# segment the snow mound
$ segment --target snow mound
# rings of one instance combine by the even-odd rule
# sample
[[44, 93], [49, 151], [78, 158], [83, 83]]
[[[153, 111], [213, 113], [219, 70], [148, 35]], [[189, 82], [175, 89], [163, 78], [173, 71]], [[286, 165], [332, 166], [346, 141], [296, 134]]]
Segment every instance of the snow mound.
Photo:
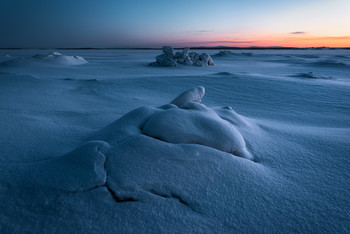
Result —
[[215, 56], [223, 56], [234, 55], [234, 53], [228, 50], [223, 50], [225, 51], [221, 51], [214, 55]]
[[[18, 181], [13, 181], [25, 190], [31, 189], [31, 196], [39, 200], [55, 200], [58, 192], [72, 194], [91, 191], [98, 189], [109, 197], [110, 202], [121, 202], [144, 201], [156, 198], [167, 198], [176, 201], [179, 209], [187, 209], [194, 211], [201, 208], [195, 206], [195, 199], [188, 196], [184, 189], [192, 189], [185, 184], [189, 181], [182, 177], [174, 179], [178, 167], [193, 178], [198, 168], [189, 167], [184, 170], [184, 161], [201, 160], [211, 162], [207, 165], [203, 165], [209, 173], [211, 169], [211, 163], [218, 163], [226, 158], [249, 166], [253, 157], [247, 150], [245, 140], [236, 127], [246, 127], [250, 125], [229, 107], [217, 109], [212, 109], [200, 103], [198, 98], [193, 99], [198, 93], [201, 98], [204, 94], [204, 88], [200, 86], [189, 90], [174, 99], [179, 106], [172, 104], [167, 104], [157, 108], [151, 107], [141, 107], [130, 112], [92, 136], [93, 140], [66, 154], [54, 158], [26, 163], [16, 171]], [[251, 160], [241, 160], [237, 157], [229, 157], [234, 155]], [[9, 176], [15, 172], [7, 173]], [[168, 180], [163, 176], [169, 176]], [[29, 202], [33, 199], [28, 197]]]
[[130, 112], [103, 130], [98, 133], [99, 140], [110, 141], [120, 141], [130, 136], [142, 134], [153, 138], [157, 141], [160, 140], [168, 143], [177, 144], [191, 144], [200, 145], [208, 147], [237, 156], [253, 160], [253, 156], [247, 150], [245, 141], [243, 137], [236, 127], [244, 127], [248, 125], [231, 108], [223, 108], [218, 115], [215, 110], [206, 106], [200, 102], [205, 93], [205, 88], [200, 86], [188, 90], [184, 92], [177, 97], [169, 104], [164, 105], [158, 108], [150, 107], [142, 107]]
[[31, 57], [22, 57], [10, 60], [5, 61], [1, 63], [0, 64], [3, 66], [19, 66], [23, 65], [40, 64], [61, 65], [67, 66], [76, 65], [80, 65], [88, 63], [83, 57], [79, 56], [72, 56], [64, 55], [58, 52], [51, 52], [53, 53], [45, 54], [38, 54]]
[[219, 117], [213, 110], [200, 103], [191, 102], [187, 102], [179, 108], [174, 107], [170, 109], [153, 115], [146, 123], [143, 127], [142, 132], [144, 134], [170, 143], [179, 144], [194, 144], [203, 145], [225, 152], [250, 159], [252, 159], [251, 155], [247, 152], [245, 142], [241, 134], [233, 125]]
[[177, 52], [174, 55], [174, 51], [172, 47], [168, 46], [163, 46], [163, 54], [156, 57], [156, 62], [153, 62], [149, 64], [152, 66], [173, 67], [177, 66], [177, 64], [185, 65], [190, 66], [194, 65], [195, 66], [213, 66], [214, 64], [213, 60], [212, 59], [209, 55], [205, 53], [199, 54], [192, 52], [188, 53], [189, 49], [187, 47], [183, 49], [183, 52]]
[[83, 57], [77, 56], [72, 56], [62, 55], [61, 53], [57, 52], [54, 52], [44, 55], [41, 54], [35, 55], [31, 58], [37, 59], [41, 61], [46, 62], [57, 64], [66, 65], [79, 65], [88, 63]]
[[242, 56], [240, 55], [247, 56], [251, 56], [254, 54], [251, 52], [246, 52], [238, 53], [234, 53], [228, 50], [224, 50], [219, 52], [218, 53], [213, 55], [213, 56], [218, 57], [222, 57], [234, 55], [237, 56]]

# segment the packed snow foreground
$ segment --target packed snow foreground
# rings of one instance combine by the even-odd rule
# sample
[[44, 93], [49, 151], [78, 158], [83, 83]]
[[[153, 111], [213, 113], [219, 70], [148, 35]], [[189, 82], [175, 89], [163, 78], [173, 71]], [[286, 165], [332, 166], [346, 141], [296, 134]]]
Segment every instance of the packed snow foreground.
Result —
[[201, 66], [199, 67], [208, 66], [213, 66], [214, 64], [213, 60], [212, 59], [209, 55], [205, 53], [199, 54], [195, 52], [189, 52], [189, 48], [187, 47], [183, 49], [183, 52], [176, 52], [174, 55], [174, 49], [170, 46], [163, 46], [162, 50], [163, 54], [156, 57], [156, 62], [153, 62], [149, 65], [153, 66], [172, 67], [174, 67], [178, 65], [178, 64], [190, 66], [194, 65], [195, 66]]
[[[179, 179], [184, 178], [192, 173], [192, 168], [178, 168], [179, 164], [173, 164], [167, 159], [180, 160], [191, 160], [216, 156], [223, 157], [233, 157], [237, 156], [252, 160], [253, 156], [248, 152], [244, 139], [235, 126], [246, 127], [250, 124], [243, 117], [237, 114], [229, 107], [221, 108], [214, 110], [200, 103], [205, 91], [204, 87], [196, 87], [181, 94], [170, 103], [157, 108], [147, 106], [136, 109], [128, 113], [110, 125], [97, 132], [89, 142], [67, 154], [53, 159], [28, 164], [17, 173], [24, 175], [19, 183], [23, 183], [23, 187], [29, 187], [43, 186], [48, 189], [56, 189], [71, 192], [87, 191], [100, 188], [109, 193], [116, 202], [147, 200], [149, 196], [173, 197], [186, 206], [190, 206], [180, 194], [184, 188], [180, 188]], [[172, 177], [181, 172], [185, 173], [177, 179], [171, 178], [165, 179], [164, 175]]]

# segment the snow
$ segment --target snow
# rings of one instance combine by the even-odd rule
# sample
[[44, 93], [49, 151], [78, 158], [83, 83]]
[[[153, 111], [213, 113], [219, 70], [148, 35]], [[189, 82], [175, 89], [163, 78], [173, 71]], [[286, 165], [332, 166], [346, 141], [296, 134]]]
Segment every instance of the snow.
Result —
[[163, 46], [162, 48], [163, 54], [159, 55], [156, 57], [156, 61], [149, 64], [151, 66], [171, 67], [175, 67], [179, 64], [180, 65], [184, 65], [189, 66], [193, 65], [201, 67], [205, 66], [214, 66], [214, 62], [211, 57], [207, 54], [205, 53], [199, 54], [195, 52], [192, 52], [188, 53], [189, 49], [188, 47], [184, 47], [183, 52], [176, 52], [175, 56], [174, 54], [174, 49], [170, 46]]
[[[22, 57], [11, 60], [3, 61], [5, 62], [0, 63], [0, 66], [21, 66], [22, 64], [31, 65], [38, 63], [44, 63], [52, 65], [80, 65], [88, 63], [83, 57], [74, 55], [75, 56], [71, 56], [63, 55], [58, 52], [50, 52], [52, 53], [44, 54], [37, 54], [31, 57]], [[5, 57], [9, 57], [11, 56], [7, 56]]]
[[[215, 56], [215, 66], [205, 67], [188, 66], [166, 67], [147, 66], [159, 52], [147, 50], [64, 50], [57, 52], [37, 50], [1, 50], [0, 55], [0, 233], [18, 233], [27, 232], [118, 233], [218, 232], [222, 233], [243, 232], [312, 232], [349, 233], [350, 229], [350, 169], [349, 72], [350, 50], [277, 50], [233, 51], [233, 56]], [[79, 66], [57, 62], [56, 57], [73, 58], [77, 53], [89, 63]], [[207, 54], [216, 54], [220, 51], [202, 51]]]
[[246, 148], [245, 142], [242, 136], [234, 125], [221, 118], [212, 110], [204, 105], [193, 102], [187, 102], [179, 108], [175, 106], [166, 106], [166, 110], [152, 115], [142, 128], [142, 133], [148, 136], [165, 141], [166, 142], [177, 144], [198, 144], [214, 148], [235, 155], [252, 159], [252, 157]]
[[201, 86], [199, 86], [186, 91], [181, 94], [172, 101], [171, 100], [171, 104], [173, 104], [179, 107], [180, 107], [186, 103], [187, 102], [201, 102], [201, 100], [205, 93], [205, 88]]

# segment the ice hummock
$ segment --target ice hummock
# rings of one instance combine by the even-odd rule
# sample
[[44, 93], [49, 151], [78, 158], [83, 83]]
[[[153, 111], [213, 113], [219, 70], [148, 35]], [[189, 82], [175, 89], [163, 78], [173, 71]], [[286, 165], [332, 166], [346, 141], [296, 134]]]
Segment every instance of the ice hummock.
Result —
[[189, 48], [185, 47], [182, 52], [176, 52], [176, 54], [174, 54], [174, 49], [170, 46], [163, 46], [162, 50], [163, 54], [157, 56], [155, 62], [150, 63], [151, 66], [173, 67], [177, 66], [177, 64], [191, 66], [197, 66], [201, 67], [205, 66], [213, 66], [214, 62], [211, 57], [206, 53], [199, 54], [195, 52], [189, 52]]

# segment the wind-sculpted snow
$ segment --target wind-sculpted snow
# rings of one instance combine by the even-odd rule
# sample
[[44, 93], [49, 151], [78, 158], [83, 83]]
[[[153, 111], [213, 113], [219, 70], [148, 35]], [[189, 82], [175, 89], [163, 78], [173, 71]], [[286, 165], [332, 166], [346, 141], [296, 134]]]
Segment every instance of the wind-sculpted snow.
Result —
[[176, 107], [170, 108], [154, 115], [147, 121], [142, 130], [144, 134], [170, 143], [181, 144], [197, 144], [206, 146], [246, 158], [252, 159], [252, 156], [247, 152], [245, 142], [242, 136], [236, 128], [232, 124], [221, 118], [212, 110], [204, 105], [197, 103], [187, 102], [179, 108]]
[[32, 172], [25, 178], [26, 183], [31, 184], [35, 182], [43, 186], [68, 191], [74, 191], [85, 190], [105, 184], [106, 180], [106, 172], [104, 168], [105, 167], [106, 155], [110, 147], [108, 143], [100, 141], [91, 141], [65, 155], [49, 160], [39, 161], [31, 165], [33, 168]]
[[38, 64], [61, 65], [80, 65], [88, 63], [83, 57], [79, 56], [69, 56], [56, 52], [51, 52], [53, 53], [45, 54], [38, 54], [31, 57], [22, 57], [2, 62], [0, 65], [5, 66], [14, 66], [27, 65]]
[[[99, 188], [104, 188], [106, 192], [110, 193], [112, 199], [118, 202], [145, 200], [147, 196], [152, 195], [175, 199], [192, 210], [196, 210], [180, 196], [181, 192], [174, 187], [174, 181], [165, 181], [153, 180], [151, 175], [148, 181], [149, 185], [140, 184], [136, 186], [137, 181], [143, 179], [144, 175], [131, 183], [125, 184], [124, 179], [125, 175], [120, 172], [120, 160], [130, 165], [134, 164], [133, 157], [136, 151], [142, 153], [142, 157], [150, 158], [145, 163], [152, 167], [152, 159], [162, 160], [172, 155], [182, 160], [190, 160], [194, 152], [201, 152], [202, 160], [207, 160], [208, 155], [215, 154], [221, 157], [233, 157], [237, 156], [253, 160], [253, 158], [246, 148], [245, 140], [235, 126], [244, 128], [251, 126], [229, 107], [212, 109], [200, 103], [205, 91], [201, 86], [189, 90], [179, 95], [171, 104], [167, 104], [157, 108], [151, 107], [141, 107], [125, 115], [110, 125], [94, 134], [91, 141], [65, 155], [51, 159], [29, 163], [20, 173], [28, 174], [21, 183], [26, 185], [24, 187], [32, 186], [36, 187], [41, 186], [68, 192], [81, 192]], [[166, 186], [165, 190], [158, 186], [160, 182]], [[156, 170], [169, 170], [164, 167]], [[171, 163], [167, 166], [172, 167]]]
[[[245, 141], [240, 133], [235, 126], [240, 126], [241, 121], [228, 121], [220, 117], [214, 110], [207, 107], [203, 104], [199, 103], [204, 95], [205, 90], [202, 86], [190, 89], [181, 94], [169, 104], [157, 108], [151, 107], [141, 107], [127, 114], [111, 125], [108, 129], [114, 129], [110, 132], [103, 130], [100, 133], [101, 139], [107, 141], [111, 139], [119, 141], [126, 137], [137, 134], [143, 134], [151, 137], [157, 140], [161, 140], [168, 143], [181, 144], [193, 144], [207, 146], [218, 150], [249, 159], [253, 159], [252, 155], [247, 151]], [[239, 117], [232, 112], [231, 117], [233, 119]]]
[[[313, 62], [330, 60], [348, 64], [349, 50], [255, 50], [252, 56], [243, 55], [247, 50], [235, 50], [233, 55], [215, 58], [215, 66], [199, 69], [193, 66], [173, 68], [157, 68], [146, 66], [160, 51], [143, 50], [74, 50], [90, 61], [85, 66], [68, 66], [44, 61], [48, 52], [25, 50], [3, 51], [12, 58], [1, 57], [1, 61], [21, 57], [5, 70], [3, 62], [0, 69], [0, 233], [90, 233], [337, 233], [349, 233], [350, 188], [349, 151], [349, 73], [345, 66], [313, 66]], [[176, 56], [181, 60], [182, 50]], [[204, 50], [214, 54], [219, 51]], [[37, 53], [46, 55], [33, 57]], [[166, 54], [172, 51], [165, 48]]]
[[172, 101], [171, 104], [173, 104], [179, 107], [180, 107], [187, 102], [201, 102], [202, 97], [205, 95], [205, 88], [200, 86], [199, 86], [186, 91], [181, 94]]

